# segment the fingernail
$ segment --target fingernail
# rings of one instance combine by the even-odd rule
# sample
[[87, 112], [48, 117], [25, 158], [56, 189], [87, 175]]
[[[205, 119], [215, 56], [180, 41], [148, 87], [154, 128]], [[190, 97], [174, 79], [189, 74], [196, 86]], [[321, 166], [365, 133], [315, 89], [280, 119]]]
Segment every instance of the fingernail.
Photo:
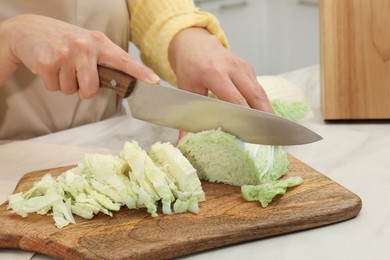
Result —
[[149, 81], [152, 83], [158, 83], [160, 81], [160, 77], [158, 75], [154, 74], [150, 74], [148, 77]]

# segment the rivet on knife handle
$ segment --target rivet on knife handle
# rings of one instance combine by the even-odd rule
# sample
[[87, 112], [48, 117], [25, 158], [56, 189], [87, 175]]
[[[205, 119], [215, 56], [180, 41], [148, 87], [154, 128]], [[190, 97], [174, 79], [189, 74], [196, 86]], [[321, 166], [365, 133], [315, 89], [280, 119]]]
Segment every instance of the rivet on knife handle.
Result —
[[98, 65], [98, 71], [99, 77], [100, 87], [109, 88], [115, 91], [120, 96], [123, 98], [127, 98], [131, 93], [134, 88], [135, 82], [136, 84], [136, 79], [133, 77], [127, 74], [117, 70], [102, 66]]

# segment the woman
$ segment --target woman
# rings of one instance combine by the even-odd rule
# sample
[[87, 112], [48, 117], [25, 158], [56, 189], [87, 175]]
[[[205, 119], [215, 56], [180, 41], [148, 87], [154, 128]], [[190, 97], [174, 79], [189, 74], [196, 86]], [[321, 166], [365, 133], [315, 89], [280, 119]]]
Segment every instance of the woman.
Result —
[[[229, 51], [227, 41], [215, 17], [208, 13], [199, 11], [191, 0], [144, 0], [77, 0], [73, 1], [53, 0], [3, 0], [0, 5], [0, 139], [25, 139], [101, 120], [122, 113], [121, 100], [113, 91], [99, 88], [97, 69], [98, 64], [118, 69], [139, 79], [153, 83], [158, 82], [160, 77], [178, 87], [195, 93], [206, 95], [210, 89], [219, 99], [267, 111], [273, 111], [261, 86], [257, 83], [254, 71], [247, 63]], [[127, 52], [129, 39], [140, 48], [142, 60], [149, 68], [135, 61]]]

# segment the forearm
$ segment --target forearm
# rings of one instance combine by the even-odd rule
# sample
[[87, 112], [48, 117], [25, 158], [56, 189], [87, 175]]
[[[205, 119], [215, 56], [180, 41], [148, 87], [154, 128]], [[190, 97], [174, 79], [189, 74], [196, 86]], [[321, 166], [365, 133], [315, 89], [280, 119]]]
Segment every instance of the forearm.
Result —
[[184, 29], [194, 27], [203, 28], [217, 37], [222, 44], [226, 47], [228, 46], [227, 40], [221, 28], [217, 19], [209, 13], [198, 10], [192, 0], [173, 0], [169, 1], [153, 0], [128, 0], [131, 14], [131, 40], [141, 49], [141, 59], [165, 80], [169, 82], [173, 85], [176, 85], [176, 76], [170, 65], [168, 57], [168, 50], [171, 40], [176, 34]]

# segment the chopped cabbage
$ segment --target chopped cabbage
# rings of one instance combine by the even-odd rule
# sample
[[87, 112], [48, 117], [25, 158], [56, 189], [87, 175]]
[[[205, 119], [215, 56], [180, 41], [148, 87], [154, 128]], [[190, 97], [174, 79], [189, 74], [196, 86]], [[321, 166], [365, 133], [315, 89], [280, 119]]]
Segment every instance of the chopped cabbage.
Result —
[[[136, 196], [129, 186], [128, 179], [125, 172], [128, 170], [128, 166], [123, 159], [116, 155], [106, 154], [86, 154], [84, 160], [83, 164], [80, 164], [84, 174], [92, 178], [92, 183], [95, 184], [95, 189], [99, 190], [98, 188], [100, 182], [100, 190], [106, 195], [110, 197], [115, 201], [121, 204], [125, 203], [128, 208], [136, 208]], [[106, 189], [105, 193], [102, 189]]]
[[277, 180], [258, 185], [245, 185], [241, 186], [241, 190], [244, 198], [248, 201], [259, 201], [263, 207], [267, 207], [268, 205], [273, 199], [276, 195], [280, 195], [286, 192], [287, 188], [295, 186], [300, 185], [303, 181], [301, 177], [291, 177], [284, 180]]
[[188, 211], [199, 213], [198, 201], [205, 201], [205, 194], [201, 186], [201, 184], [195, 168], [191, 164], [183, 155], [179, 150], [169, 143], [162, 143], [158, 142], [152, 145], [151, 150], [149, 154], [153, 161], [157, 165], [165, 172], [167, 177], [173, 188], [173, 192], [178, 199], [176, 201], [174, 205], [174, 211], [177, 213]]
[[[23, 217], [27, 217], [28, 213], [51, 214], [57, 227], [62, 228], [75, 221], [73, 214], [89, 220], [100, 212], [112, 216], [114, 211], [118, 211], [124, 205], [131, 209], [145, 207], [152, 216], [157, 216], [158, 207], [161, 203], [163, 214], [172, 214], [172, 208], [175, 213], [192, 212], [199, 213], [199, 207], [198, 202], [206, 199], [195, 169], [191, 165], [178, 149], [171, 145], [157, 143], [152, 152], [155, 162], [149, 156], [134, 140], [133, 142], [125, 142], [123, 149], [118, 155], [86, 154], [83, 161], [74, 168], [67, 170], [56, 178], [47, 174], [28, 191], [14, 194], [9, 197], [8, 208]], [[164, 164], [162, 160], [167, 160]]]
[[130, 167], [129, 176], [130, 174], [130, 181], [137, 182], [136, 186], [138, 190], [139, 198], [144, 205], [148, 208], [148, 212], [153, 216], [157, 216], [157, 201], [162, 200], [164, 214], [171, 214], [171, 204], [175, 198], [166, 180], [166, 174], [157, 166], [153, 162], [146, 152], [139, 146], [137, 142], [133, 141], [134, 142], [126, 142], [120, 154], [121, 157], [124, 158]]
[[257, 145], [258, 144], [245, 143], [245, 150], [253, 160], [255, 164], [257, 173], [257, 184], [262, 183], [273, 181], [279, 179], [282, 175], [288, 171], [289, 161], [288, 163], [287, 154], [281, 146]]
[[12, 208], [13, 211], [23, 217], [27, 217], [28, 213], [37, 212], [41, 211], [43, 209], [47, 209], [47, 207], [50, 207], [61, 201], [62, 201], [62, 197], [60, 195], [56, 195], [52, 196], [46, 195], [38, 196], [27, 199], [24, 197], [22, 193], [17, 193], [10, 196], [9, 195], [9, 200], [8, 209]]
[[62, 228], [70, 223], [75, 223], [71, 210], [71, 202], [70, 198], [65, 200], [65, 202], [62, 200], [57, 203], [53, 205], [53, 210], [52, 208], [53, 213], [53, 217], [55, 222], [55, 224], [58, 228]]

